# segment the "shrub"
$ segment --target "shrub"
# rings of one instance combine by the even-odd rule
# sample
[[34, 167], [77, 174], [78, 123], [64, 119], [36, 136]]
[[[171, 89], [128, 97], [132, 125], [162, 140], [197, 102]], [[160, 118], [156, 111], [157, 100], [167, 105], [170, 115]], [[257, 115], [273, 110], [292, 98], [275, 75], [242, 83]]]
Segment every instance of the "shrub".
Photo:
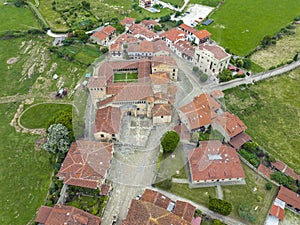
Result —
[[164, 153], [169, 152], [173, 152], [176, 148], [180, 140], [180, 138], [176, 131], [167, 131], [163, 136], [161, 139], [161, 143]]
[[252, 214], [250, 210], [250, 206], [246, 205], [240, 204], [238, 208], [238, 213], [240, 217], [249, 221], [252, 223], [254, 223], [256, 221], [256, 217]]
[[265, 189], [267, 190], [271, 190], [272, 188], [272, 184], [269, 182], [268, 181], [265, 185]]
[[232, 210], [232, 204], [224, 200], [219, 199], [215, 198], [209, 197], [209, 201], [208, 206], [209, 209], [215, 212], [217, 212], [221, 214], [226, 216], [230, 214]]
[[249, 152], [244, 149], [241, 149], [239, 152], [240, 155], [244, 158], [251, 164], [255, 167], [257, 168], [259, 166], [260, 162], [257, 156], [256, 155], [256, 154]]
[[208, 78], [208, 75], [204, 73], [201, 73], [200, 78], [201, 83], [202, 82], [206, 82]]

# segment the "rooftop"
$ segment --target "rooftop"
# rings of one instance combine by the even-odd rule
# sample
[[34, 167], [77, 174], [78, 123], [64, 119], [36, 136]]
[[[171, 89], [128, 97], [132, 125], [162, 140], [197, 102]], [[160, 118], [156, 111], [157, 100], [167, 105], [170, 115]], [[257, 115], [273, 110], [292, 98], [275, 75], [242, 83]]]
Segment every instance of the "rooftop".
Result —
[[262, 164], [260, 164], [258, 168], [259, 173], [260, 172], [270, 179], [270, 175], [274, 173], [275, 172], [271, 169], [267, 167]]
[[300, 210], [300, 195], [282, 186], [281, 185], [279, 192], [277, 196], [277, 198], [283, 201], [287, 204], [298, 210]]
[[172, 112], [172, 109], [170, 104], [155, 104], [155, 105], [152, 110], [152, 113], [153, 117], [167, 116], [171, 116]]
[[280, 220], [282, 221], [284, 218], [284, 213], [285, 215], [284, 211], [285, 210], [280, 207], [273, 204], [270, 210], [269, 214], [276, 217]]
[[225, 51], [222, 47], [214, 45], [204, 44], [200, 44], [198, 48], [201, 50], [205, 50], [211, 52], [217, 60], [222, 60], [230, 56], [229, 54], [225, 52]]
[[238, 156], [236, 150], [227, 145], [223, 145], [220, 141], [206, 141], [204, 142], [200, 142], [200, 146], [194, 149], [188, 153], [189, 162], [191, 175], [193, 181], [217, 180], [221, 179], [242, 178], [246, 178]]
[[174, 29], [171, 29], [161, 34], [160, 33], [160, 37], [164, 37], [174, 43], [175, 42], [181, 39], [182, 40], [184, 40], [186, 35], [187, 34], [183, 31], [176, 28], [172, 28]]
[[95, 121], [95, 133], [102, 132], [110, 134], [119, 134], [120, 124], [121, 115], [120, 110], [118, 107], [114, 107], [108, 106], [109, 107], [98, 109], [97, 111]]

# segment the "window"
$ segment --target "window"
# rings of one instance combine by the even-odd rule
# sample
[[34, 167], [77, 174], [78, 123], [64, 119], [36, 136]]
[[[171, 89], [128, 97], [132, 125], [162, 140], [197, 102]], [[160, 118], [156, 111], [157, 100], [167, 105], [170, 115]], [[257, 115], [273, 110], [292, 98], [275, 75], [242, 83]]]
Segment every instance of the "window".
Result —
[[140, 109], [141, 108], [137, 108], [138, 112]]
[[173, 72], [175, 72], [175, 69], [173, 69]]
[[164, 116], [161, 116], [161, 118], [164, 118]]
[[115, 134], [112, 134], [112, 137], [115, 137]]
[[104, 138], [104, 134], [99, 135], [103, 138]]

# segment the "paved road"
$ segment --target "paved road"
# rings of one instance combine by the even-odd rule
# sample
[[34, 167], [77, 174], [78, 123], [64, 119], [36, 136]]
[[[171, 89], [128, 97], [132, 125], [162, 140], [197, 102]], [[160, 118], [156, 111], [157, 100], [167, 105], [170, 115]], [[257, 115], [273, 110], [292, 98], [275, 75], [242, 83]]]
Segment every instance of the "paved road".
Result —
[[160, 192], [165, 195], [174, 201], [179, 200], [187, 202], [193, 205], [199, 209], [204, 213], [212, 217], [213, 218], [218, 219], [226, 223], [226, 224], [235, 225], [241, 225], [245, 224], [241, 222], [227, 216], [223, 216], [210, 210], [207, 208], [201, 205], [184, 198], [165, 191], [163, 190], [151, 187], [148, 188]]

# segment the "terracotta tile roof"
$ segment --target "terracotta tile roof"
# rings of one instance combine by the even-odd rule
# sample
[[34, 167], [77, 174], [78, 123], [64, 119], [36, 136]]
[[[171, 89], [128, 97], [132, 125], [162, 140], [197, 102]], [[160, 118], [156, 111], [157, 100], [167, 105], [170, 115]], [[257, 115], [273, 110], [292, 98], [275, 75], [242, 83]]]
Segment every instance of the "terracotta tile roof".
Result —
[[269, 214], [276, 217], [280, 220], [282, 221], [284, 218], [284, 213], [285, 215], [284, 209], [283, 209], [280, 207], [273, 204], [270, 210]]
[[230, 138], [232, 138], [239, 134], [243, 132], [247, 129], [246, 125], [235, 115], [228, 112], [225, 112], [225, 113], [216, 117], [213, 122], [218, 124], [219, 125], [224, 128], [225, 132], [227, 133]]
[[281, 185], [279, 192], [277, 196], [277, 198], [283, 201], [290, 206], [298, 210], [300, 210], [300, 195], [282, 186]]
[[271, 162], [271, 165], [278, 170], [282, 172], [285, 170], [286, 166], [284, 163], [279, 160], [276, 160], [276, 162]]
[[92, 37], [95, 37], [101, 40], [105, 40], [109, 35], [104, 32], [102, 31], [104, 30], [99, 30], [101, 31], [95, 32], [96, 33], [92, 34]]
[[128, 46], [126, 50], [128, 52], [139, 52], [143, 53], [147, 52], [148, 53], [152, 53], [154, 52], [153, 43], [154, 42], [146, 41], [142, 41], [140, 42], [134, 42], [128, 43]]
[[211, 34], [206, 30], [197, 30], [194, 34], [195, 36], [201, 40], [209, 38]]
[[101, 195], [108, 195], [111, 188], [109, 184], [105, 183], [101, 185]]
[[193, 102], [187, 104], [178, 109], [183, 113], [187, 120], [189, 129], [192, 130], [197, 129], [203, 126], [211, 124], [212, 119], [216, 117], [217, 116], [215, 112], [217, 110], [221, 107], [219, 103], [216, 102], [213, 98], [206, 94], [201, 94], [201, 95], [194, 97], [194, 98]]
[[152, 112], [153, 117], [167, 116], [171, 116], [172, 112], [172, 109], [170, 104], [157, 104], [153, 107]]
[[300, 182], [300, 176], [297, 174], [296, 174], [294, 170], [289, 167], [287, 167], [284, 173], [289, 176], [296, 180], [299, 180]]
[[138, 42], [132, 42], [128, 43], [128, 45], [126, 49], [127, 52], [129, 53], [136, 52], [140, 52], [140, 43]]
[[[37, 219], [36, 217], [36, 222], [41, 223], [45, 225], [61, 225], [65, 224], [72, 225], [80, 225], [78, 224], [87, 225], [100, 225], [101, 223], [101, 218], [88, 213], [84, 211], [71, 206], [57, 205], [56, 204], [53, 208], [51, 207], [41, 206], [38, 212]], [[39, 219], [41, 219], [42, 217], [43, 221]]]
[[116, 31], [116, 29], [110, 25], [109, 25], [105, 27], [104, 27], [102, 31], [105, 33], [105, 34], [110, 35]]
[[236, 150], [232, 148], [227, 145], [223, 145], [220, 141], [204, 141], [206, 142], [201, 142], [199, 147], [189, 152], [188, 155], [191, 177], [193, 181], [218, 180], [222, 179], [241, 178], [246, 178], [238, 156]]
[[88, 88], [95, 88], [104, 87], [107, 81], [108, 80], [104, 77], [96, 77], [92, 76], [94, 77], [90, 77], [87, 85]]
[[94, 142], [90, 141], [78, 140], [79, 141], [73, 142], [63, 163], [58, 173], [58, 177], [63, 178], [65, 184], [84, 187], [91, 188], [97, 188], [100, 180], [106, 179], [107, 172], [110, 167], [110, 161], [113, 156], [113, 144], [104, 142]]
[[164, 209], [167, 209], [168, 206], [171, 201], [171, 199], [160, 193], [156, 191], [148, 189], [146, 189], [141, 198], [141, 201], [149, 202], [150, 203]]
[[102, 132], [104, 132], [110, 134], [117, 134], [119, 133], [120, 125], [121, 114], [119, 108], [115, 107], [107, 106], [109, 107], [98, 109], [97, 111], [95, 121], [95, 133]]
[[192, 221], [192, 225], [200, 225], [201, 223], [202, 218], [200, 216], [196, 218], [193, 217]]
[[120, 43], [122, 44], [132, 42], [136, 42], [139, 40], [131, 34], [121, 34], [115, 41], [115, 43]]
[[163, 37], [169, 40], [173, 43], [179, 40], [185, 40], [186, 33], [183, 31], [176, 28], [172, 28], [174, 29], [171, 29], [161, 34], [160, 33], [160, 37]]
[[126, 219], [122, 220], [122, 225], [171, 225], [169, 224], [176, 225], [192, 225], [189, 222], [184, 220], [168, 211], [150, 203], [145, 201], [132, 200]]
[[150, 81], [149, 75], [151, 72], [151, 65], [150, 61], [146, 60], [140, 60], [138, 64], [138, 78], [139, 82], [143, 82], [146, 83]]
[[167, 84], [168, 84], [170, 80], [169, 77], [168, 73], [162, 72], [157, 72], [159, 73], [150, 74], [150, 77], [152, 84], [156, 85]]
[[192, 58], [194, 55], [195, 50], [195, 46], [192, 46], [189, 41], [184, 40], [180, 40], [174, 43], [174, 47], [180, 52], [183, 54], [184, 54]]
[[129, 25], [130, 24], [134, 24], [135, 22], [135, 18], [129, 18], [128, 17], [124, 18], [121, 22], [122, 25], [124, 26], [128, 24]]
[[186, 126], [184, 125], [186, 124], [181, 123], [181, 125], [177, 125], [172, 129], [175, 130], [179, 135], [181, 140], [190, 140], [190, 134]]
[[221, 60], [226, 58], [230, 55], [226, 53], [224, 49], [219, 46], [210, 45], [206, 44], [202, 44], [201, 46], [200, 44], [198, 48], [201, 50], [205, 50], [204, 49], [212, 53], [217, 60]]
[[195, 33], [197, 30], [193, 28], [192, 27], [187, 25], [187, 24], [182, 23], [178, 28], [184, 31], [192, 33]]
[[196, 207], [186, 202], [181, 201], [177, 200], [175, 205], [174, 214], [185, 220], [189, 222], [192, 222], [196, 208]]
[[212, 97], [216, 99], [221, 98], [223, 98], [225, 96], [224, 92], [223, 92], [220, 90], [215, 90], [211, 92], [210, 95]]
[[230, 139], [229, 144], [232, 146], [236, 149], [240, 149], [244, 144], [252, 139], [249, 135], [244, 132], [241, 133]]
[[165, 41], [161, 40], [157, 40], [153, 42], [153, 46], [155, 54], [157, 52], [163, 51], [168, 52], [170, 52], [170, 50], [167, 46]]
[[109, 50], [111, 52], [122, 52], [123, 48], [122, 49], [122, 44], [120, 43], [114, 43], [110, 45]]
[[154, 67], [158, 65], [164, 64], [171, 65], [175, 67], [177, 67], [177, 64], [174, 58], [170, 56], [153, 56], [151, 64], [152, 64], [152, 67]]
[[140, 24], [146, 27], [150, 26], [154, 26], [160, 24], [156, 21], [154, 20], [144, 20], [140, 22]]
[[267, 167], [262, 164], [260, 164], [258, 168], [258, 171], [265, 175], [266, 177], [270, 178], [270, 175], [274, 173], [275, 172], [271, 169]]
[[139, 24], [135, 24], [129, 27], [129, 32], [130, 32], [134, 35], [141, 35], [146, 37], [147, 38], [152, 39], [158, 36], [155, 32], [149, 30], [143, 26]]
[[142, 100], [146, 99], [146, 98], [154, 95], [153, 92], [153, 91], [149, 81], [148, 83], [128, 83], [128, 84], [124, 86], [124, 88], [117, 93], [114, 98], [114, 101], [129, 101]]

